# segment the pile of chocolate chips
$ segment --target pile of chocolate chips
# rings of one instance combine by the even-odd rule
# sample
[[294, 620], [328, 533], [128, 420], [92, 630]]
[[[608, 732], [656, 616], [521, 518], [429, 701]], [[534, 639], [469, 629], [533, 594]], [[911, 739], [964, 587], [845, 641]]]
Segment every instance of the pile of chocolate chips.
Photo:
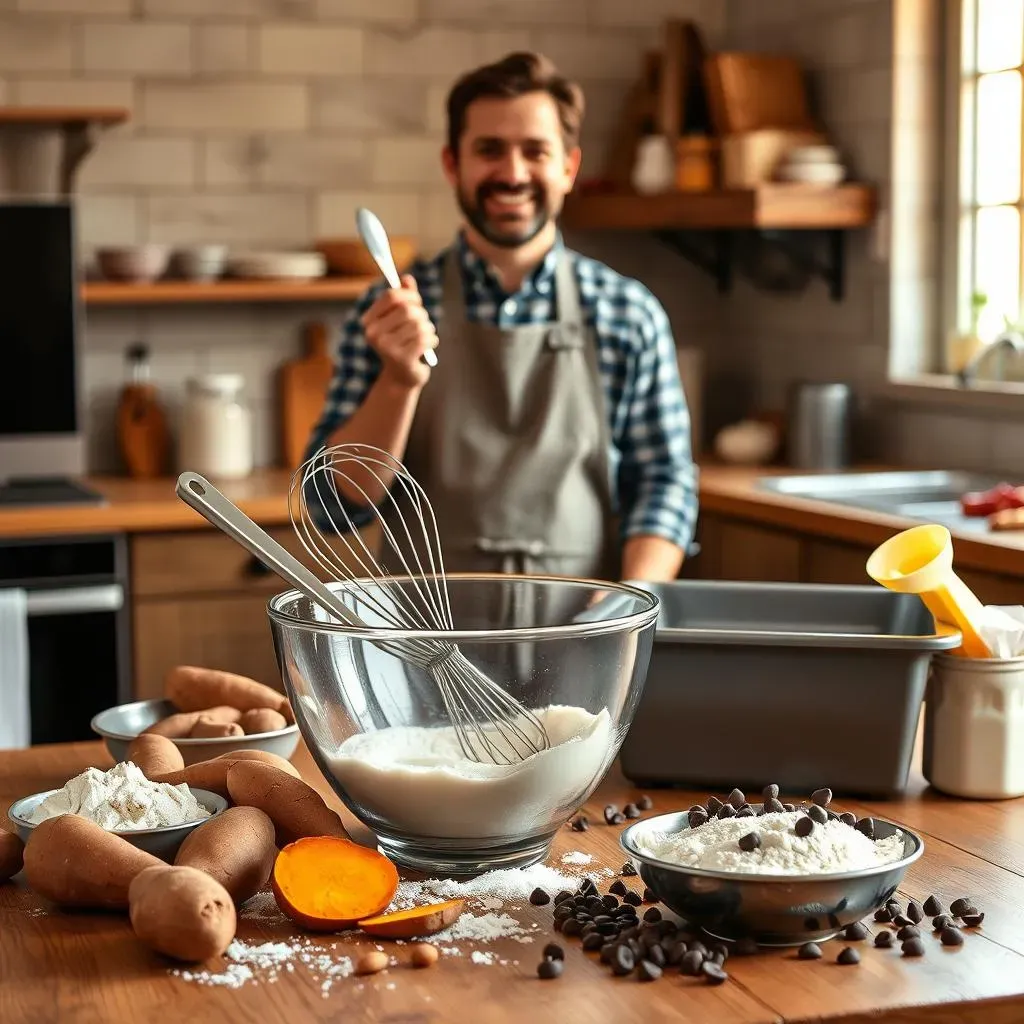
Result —
[[[619, 878], [612, 883], [607, 894], [602, 896], [592, 878], [585, 878], [575, 892], [561, 891], [554, 898], [554, 928], [567, 937], [580, 936], [584, 950], [597, 953], [615, 976], [635, 975], [640, 981], [652, 981], [661, 977], [666, 969], [675, 968], [684, 975], [703, 978], [708, 984], [720, 984], [729, 978], [723, 967], [731, 949], [724, 943], [702, 941], [696, 932], [682, 928], [673, 921], [664, 918], [657, 907], [650, 905], [641, 917], [639, 909], [643, 904], [657, 902], [654, 894], [646, 888], [642, 896]], [[539, 977], [547, 979], [560, 976], [564, 966], [564, 950], [553, 942], [547, 946], [537, 970]], [[732, 954], [750, 954], [757, 951], [756, 943], [740, 941], [732, 946]], [[620, 872], [624, 876], [636, 876], [636, 870], [627, 863]]]
[[[652, 809], [654, 805], [652, 799], [646, 795], [642, 795], [634, 802], [627, 803], [620, 811], [617, 805], [609, 804], [603, 810], [604, 823], [611, 826], [624, 824], [628, 820], [634, 820], [641, 817], [642, 812]], [[590, 826], [590, 822], [586, 815], [580, 814], [570, 823], [570, 828], [574, 831], [580, 832], [588, 830]]]

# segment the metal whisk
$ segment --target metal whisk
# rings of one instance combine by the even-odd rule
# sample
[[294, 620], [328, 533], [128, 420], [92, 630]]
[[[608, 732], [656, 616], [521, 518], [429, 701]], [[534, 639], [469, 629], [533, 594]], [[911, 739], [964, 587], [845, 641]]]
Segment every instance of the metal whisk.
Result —
[[[289, 494], [289, 511], [292, 524], [306, 551], [327, 576], [359, 593], [363, 602], [390, 627], [413, 631], [454, 630], [454, 626], [436, 520], [426, 493], [401, 462], [386, 451], [364, 444], [344, 444], [322, 448], [293, 474]], [[438, 689], [464, 755], [474, 761], [513, 764], [550, 747], [550, 740], [540, 719], [468, 660], [455, 643], [424, 637], [378, 642], [378, 646], [427, 670]], [[338, 490], [342, 481], [359, 497], [359, 504], [372, 511], [380, 527], [383, 550], [378, 558], [362, 536]], [[371, 480], [385, 496], [379, 503], [373, 501], [366, 486]], [[382, 561], [393, 562], [402, 574], [394, 576]]]

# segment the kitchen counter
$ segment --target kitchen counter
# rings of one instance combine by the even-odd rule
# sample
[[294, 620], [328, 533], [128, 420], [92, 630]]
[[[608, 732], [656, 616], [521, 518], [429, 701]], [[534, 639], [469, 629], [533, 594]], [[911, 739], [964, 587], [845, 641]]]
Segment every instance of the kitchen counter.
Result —
[[[701, 463], [700, 510], [871, 547], [912, 523], [899, 517], [773, 493], [756, 487], [760, 477], [793, 473], [787, 468], [732, 467], [705, 461]], [[84, 480], [107, 499], [107, 505], [0, 509], [0, 538], [109, 532], [139, 533], [209, 528], [209, 524], [176, 496], [174, 479], [139, 481], [115, 477], [95, 477]], [[219, 488], [264, 528], [289, 524], [287, 495], [291, 474], [283, 469], [262, 470], [241, 481], [224, 483]], [[982, 534], [972, 533], [955, 534], [957, 566], [1024, 577], [1024, 531]], [[857, 469], [882, 470], [894, 467], [870, 465]]]
[[[123, 914], [57, 913], [17, 881], [0, 887], [0, 957], [4, 1024], [130, 1020], [246, 1022], [312, 1020], [443, 1022], [593, 1024], [606, 1021], [705, 1021], [717, 1024], [766, 1024], [781, 1021], [950, 1021], [1004, 1024], [1024, 1018], [1024, 800], [988, 803], [951, 800], [932, 794], [917, 771], [907, 798], [878, 804], [836, 799], [836, 806], [901, 822], [924, 836], [925, 854], [910, 868], [900, 895], [920, 901], [934, 893], [947, 903], [966, 894], [987, 914], [982, 928], [967, 934], [962, 948], [947, 949], [926, 933], [927, 956], [916, 960], [860, 942], [861, 964], [844, 968], [833, 962], [844, 941], [825, 942], [822, 961], [798, 961], [791, 950], [775, 950], [727, 960], [728, 982], [715, 988], [670, 969], [653, 984], [615, 978], [574, 940], [563, 939], [551, 930], [551, 906], [507, 905], [503, 909], [525, 925], [539, 924], [535, 942], [526, 945], [507, 938], [482, 947], [508, 963], [476, 963], [470, 958], [474, 943], [461, 941], [462, 956], [445, 956], [429, 971], [400, 966], [370, 978], [337, 978], [327, 995], [301, 962], [272, 984], [258, 979], [235, 989], [195, 984], [169, 973], [173, 966], [137, 943]], [[108, 767], [110, 762], [101, 744], [87, 743], [0, 753], [0, 808], [4, 812], [15, 797], [57, 786], [89, 765]], [[556, 839], [550, 863], [557, 867], [568, 851], [592, 855], [589, 871], [622, 866], [617, 827], [604, 826], [601, 808], [610, 801], [622, 805], [639, 795], [613, 771], [586, 806], [593, 827], [583, 834], [564, 829]], [[242, 911], [237, 934], [245, 942], [281, 941], [300, 932], [275, 913]], [[544, 982], [535, 975], [543, 944], [556, 938], [567, 951], [562, 978]], [[655, 812], [684, 808], [703, 795], [653, 790]], [[301, 746], [293, 760], [334, 807], [341, 807]], [[337, 955], [355, 951], [356, 944], [343, 937], [314, 938]], [[365, 842], [365, 830], [353, 828], [354, 837]]]

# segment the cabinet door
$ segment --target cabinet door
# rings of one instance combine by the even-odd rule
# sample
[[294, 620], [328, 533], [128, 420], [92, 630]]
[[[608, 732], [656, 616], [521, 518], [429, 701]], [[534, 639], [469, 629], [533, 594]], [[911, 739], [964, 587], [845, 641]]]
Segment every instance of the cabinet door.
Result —
[[167, 671], [176, 665], [189, 664], [224, 670], [247, 676], [283, 691], [274, 650], [266, 607], [266, 596], [242, 594], [148, 600], [136, 603], [134, 615], [134, 687], [136, 700], [163, 697], [163, 683]]
[[867, 574], [866, 565], [871, 549], [845, 543], [808, 537], [803, 541], [803, 579], [809, 583], [832, 584], [871, 584], [872, 580]]
[[1024, 605], [1024, 580], [982, 571], [963, 569], [956, 572], [963, 581], [976, 595], [983, 604], [1002, 605]]
[[701, 535], [702, 550], [699, 557], [705, 563], [699, 568], [700, 578], [740, 581], [798, 582], [801, 577], [801, 541], [797, 535], [740, 521], [711, 516], [706, 518]]

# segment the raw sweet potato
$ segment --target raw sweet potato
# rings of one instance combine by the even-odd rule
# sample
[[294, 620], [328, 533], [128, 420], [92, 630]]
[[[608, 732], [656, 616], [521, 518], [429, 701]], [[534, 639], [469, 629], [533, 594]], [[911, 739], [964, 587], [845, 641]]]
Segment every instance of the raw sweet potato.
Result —
[[0, 882], [7, 881], [22, 869], [23, 861], [24, 844], [18, 835], [0, 829]]
[[180, 749], [169, 738], [160, 735], [143, 733], [136, 737], [128, 747], [126, 760], [133, 762], [149, 780], [157, 775], [180, 770], [185, 766]]
[[272, 878], [273, 893], [282, 912], [301, 926], [313, 931], [336, 931], [352, 927], [359, 921], [378, 914], [390, 904], [398, 888], [399, 878], [396, 868], [385, 856], [373, 849], [340, 838], [319, 836], [300, 839], [281, 850], [275, 863]]
[[170, 738], [181, 738], [188, 737], [199, 720], [204, 717], [217, 722], [237, 722], [242, 712], [230, 706], [220, 705], [195, 710], [183, 711], [163, 718], [143, 731], [143, 735], [148, 734], [161, 735]]
[[244, 730], [238, 722], [220, 722], [206, 714], [202, 712], [188, 735], [192, 738], [219, 738], [236, 737], [244, 735]]
[[290, 705], [286, 696], [280, 692], [247, 677], [224, 671], [193, 666], [177, 666], [169, 671], [165, 680], [165, 696], [181, 711], [197, 711], [217, 705], [228, 705], [242, 711], [260, 708], [271, 708], [282, 714], [289, 722], [293, 720]]
[[288, 724], [283, 715], [279, 712], [269, 708], [260, 708], [243, 712], [238, 723], [246, 734], [253, 734], [283, 730]]
[[40, 895], [59, 905], [68, 907], [122, 909], [127, 907], [129, 886], [136, 876], [148, 867], [163, 866], [163, 862], [82, 816], [68, 814], [45, 820], [34, 828], [25, 847], [24, 856], [24, 873], [29, 886]]
[[230, 796], [227, 785], [227, 772], [229, 767], [237, 761], [266, 763], [275, 766], [281, 771], [298, 778], [300, 773], [290, 762], [271, 753], [259, 750], [238, 750], [155, 777], [151, 781], [170, 783], [174, 785], [185, 783], [191, 787], [211, 791], [226, 798]]
[[330, 836], [347, 839], [347, 834], [337, 813], [329, 807], [317, 792], [300, 779], [291, 776], [268, 764], [236, 762], [229, 767], [227, 774], [227, 784], [230, 797], [235, 804], [257, 807], [265, 812], [274, 823], [278, 847], [282, 847], [304, 837], [315, 836]]
[[435, 933], [451, 926], [461, 915], [465, 906], [465, 900], [458, 899], [450, 901], [412, 908], [361, 920], [357, 923], [360, 929], [373, 936], [394, 939], [410, 939]]
[[204, 871], [224, 887], [238, 906], [262, 888], [270, 878], [277, 852], [274, 826], [269, 817], [257, 808], [237, 806], [228, 809], [190, 833], [180, 847], [174, 862], [178, 866], [187, 866]]
[[200, 870], [191, 867], [159, 865], [145, 870], [135, 877], [129, 889], [129, 914], [132, 927], [137, 937], [155, 951], [181, 961], [198, 962], [223, 954], [234, 937], [237, 920], [234, 905], [228, 892], [215, 880]]

